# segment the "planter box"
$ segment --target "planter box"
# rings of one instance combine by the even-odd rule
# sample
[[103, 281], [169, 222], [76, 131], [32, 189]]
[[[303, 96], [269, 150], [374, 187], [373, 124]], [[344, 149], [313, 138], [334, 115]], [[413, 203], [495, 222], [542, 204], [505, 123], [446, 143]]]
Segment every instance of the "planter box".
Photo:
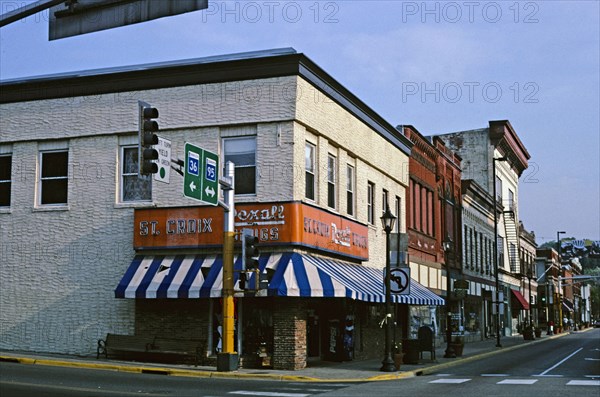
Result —
[[456, 356], [457, 357], [461, 357], [463, 354], [464, 343], [451, 343], [450, 346], [453, 350]]

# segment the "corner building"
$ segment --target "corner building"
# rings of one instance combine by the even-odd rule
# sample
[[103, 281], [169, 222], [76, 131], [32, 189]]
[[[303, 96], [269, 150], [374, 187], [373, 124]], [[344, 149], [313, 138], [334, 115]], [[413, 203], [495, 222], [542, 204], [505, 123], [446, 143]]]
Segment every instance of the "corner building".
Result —
[[[183, 159], [185, 141], [219, 155], [220, 164], [235, 162], [235, 229], [251, 229], [260, 244], [259, 268], [268, 278], [268, 286], [254, 294], [241, 292], [236, 272], [235, 345], [244, 367], [258, 366], [257, 350], [265, 348], [275, 369], [302, 369], [311, 359], [340, 360], [382, 356], [384, 337], [379, 324], [384, 317], [383, 270], [385, 266], [385, 237], [380, 220], [386, 200], [398, 218], [398, 232], [405, 232], [405, 210], [410, 141], [311, 60], [291, 48], [165, 63], [60, 74], [1, 82], [0, 103], [0, 161], [10, 167], [8, 189], [3, 188], [0, 212], [1, 264], [0, 349], [95, 355], [97, 341], [108, 333], [201, 340], [203, 364], [215, 364], [220, 345], [223, 210], [182, 196], [183, 178], [171, 170], [169, 184], [137, 176], [138, 99], [159, 109], [159, 135], [171, 141], [171, 157]], [[442, 299], [412, 279], [409, 295], [394, 295], [394, 301], [401, 305], [442, 305]], [[234, 268], [241, 269], [241, 248], [236, 242]]]

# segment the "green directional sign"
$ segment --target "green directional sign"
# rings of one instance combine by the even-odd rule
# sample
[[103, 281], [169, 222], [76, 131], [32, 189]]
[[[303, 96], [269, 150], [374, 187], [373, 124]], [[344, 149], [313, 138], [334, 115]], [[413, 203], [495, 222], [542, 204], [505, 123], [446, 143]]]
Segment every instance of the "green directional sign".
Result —
[[185, 162], [184, 185], [183, 193], [185, 197], [195, 199], [211, 205], [218, 205], [219, 189], [219, 159], [217, 154], [208, 151], [189, 143], [185, 143]]

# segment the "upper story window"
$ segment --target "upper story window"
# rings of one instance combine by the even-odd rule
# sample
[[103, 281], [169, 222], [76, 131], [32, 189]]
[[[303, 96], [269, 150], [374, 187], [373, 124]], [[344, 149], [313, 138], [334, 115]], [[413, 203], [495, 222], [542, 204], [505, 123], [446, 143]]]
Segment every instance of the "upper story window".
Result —
[[502, 195], [503, 197], [502, 190], [502, 181], [500, 177], [496, 176], [495, 178], [496, 188], [496, 193], [497, 201], [500, 203], [502, 203]]
[[385, 212], [386, 208], [389, 207], [388, 196], [389, 194], [387, 190], [383, 188], [382, 193], [382, 213]]
[[498, 268], [503, 268], [504, 266], [504, 239], [502, 236], [498, 235], [497, 239], [498, 245], [497, 244], [498, 254], [497, 258], [498, 262]]
[[327, 178], [328, 192], [328, 207], [336, 209], [336, 189], [337, 171], [336, 173], [337, 165], [337, 158], [329, 154], [328, 159], [328, 174]]
[[52, 151], [40, 152], [40, 164], [39, 205], [62, 205], [67, 204], [68, 196], [68, 150], [62, 150], [58, 151]]
[[347, 214], [354, 217], [354, 206], [355, 206], [354, 202], [355, 180], [355, 174], [354, 167], [350, 165], [347, 165], [346, 191]]
[[370, 182], [368, 182], [367, 191], [367, 220], [369, 224], [374, 225], [375, 219], [375, 211], [374, 207], [375, 199], [375, 187], [374, 183]]
[[401, 210], [401, 198], [397, 195], [395, 198], [395, 211], [394, 213], [397, 219], [396, 218], [395, 227], [395, 232], [398, 233], [400, 232], [400, 228]]
[[508, 207], [512, 209], [514, 205], [514, 192], [510, 189], [508, 189]]
[[121, 202], [148, 201], [152, 201], [152, 179], [151, 175], [142, 176], [138, 176], [138, 146], [122, 146], [120, 156], [121, 169], [120, 176], [120, 184]]
[[235, 166], [235, 195], [248, 194], [256, 194], [256, 136], [251, 137], [231, 138], [225, 138], [223, 141], [225, 163], [229, 161], [233, 162]]
[[0, 207], [9, 207], [11, 203], [11, 188], [12, 158], [12, 154], [0, 154]]
[[316, 182], [315, 173], [316, 168], [315, 155], [315, 146], [309, 143], [306, 143], [305, 150], [305, 197], [311, 200], [315, 200], [315, 180]]

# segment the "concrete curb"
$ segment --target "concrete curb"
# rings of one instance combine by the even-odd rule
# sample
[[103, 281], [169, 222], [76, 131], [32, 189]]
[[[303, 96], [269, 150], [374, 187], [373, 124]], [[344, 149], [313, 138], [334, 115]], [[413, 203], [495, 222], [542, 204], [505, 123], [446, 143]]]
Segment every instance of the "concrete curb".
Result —
[[[41, 359], [8, 355], [0, 355], [0, 362], [11, 362], [23, 364], [80, 368], [136, 373], [160, 374], [165, 375], [187, 377], [265, 379], [285, 381], [310, 382], [368, 382], [404, 379], [429, 374], [463, 363], [477, 360], [524, 347], [565, 336], [571, 333], [563, 333], [508, 347], [459, 358], [452, 361], [403, 372], [383, 374], [365, 378], [318, 378], [299, 375], [271, 374], [243, 373], [237, 371], [223, 372], [148, 366], [140, 366], [125, 364], [112, 364], [76, 361], [45, 358]], [[588, 329], [577, 332], [584, 332]]]

